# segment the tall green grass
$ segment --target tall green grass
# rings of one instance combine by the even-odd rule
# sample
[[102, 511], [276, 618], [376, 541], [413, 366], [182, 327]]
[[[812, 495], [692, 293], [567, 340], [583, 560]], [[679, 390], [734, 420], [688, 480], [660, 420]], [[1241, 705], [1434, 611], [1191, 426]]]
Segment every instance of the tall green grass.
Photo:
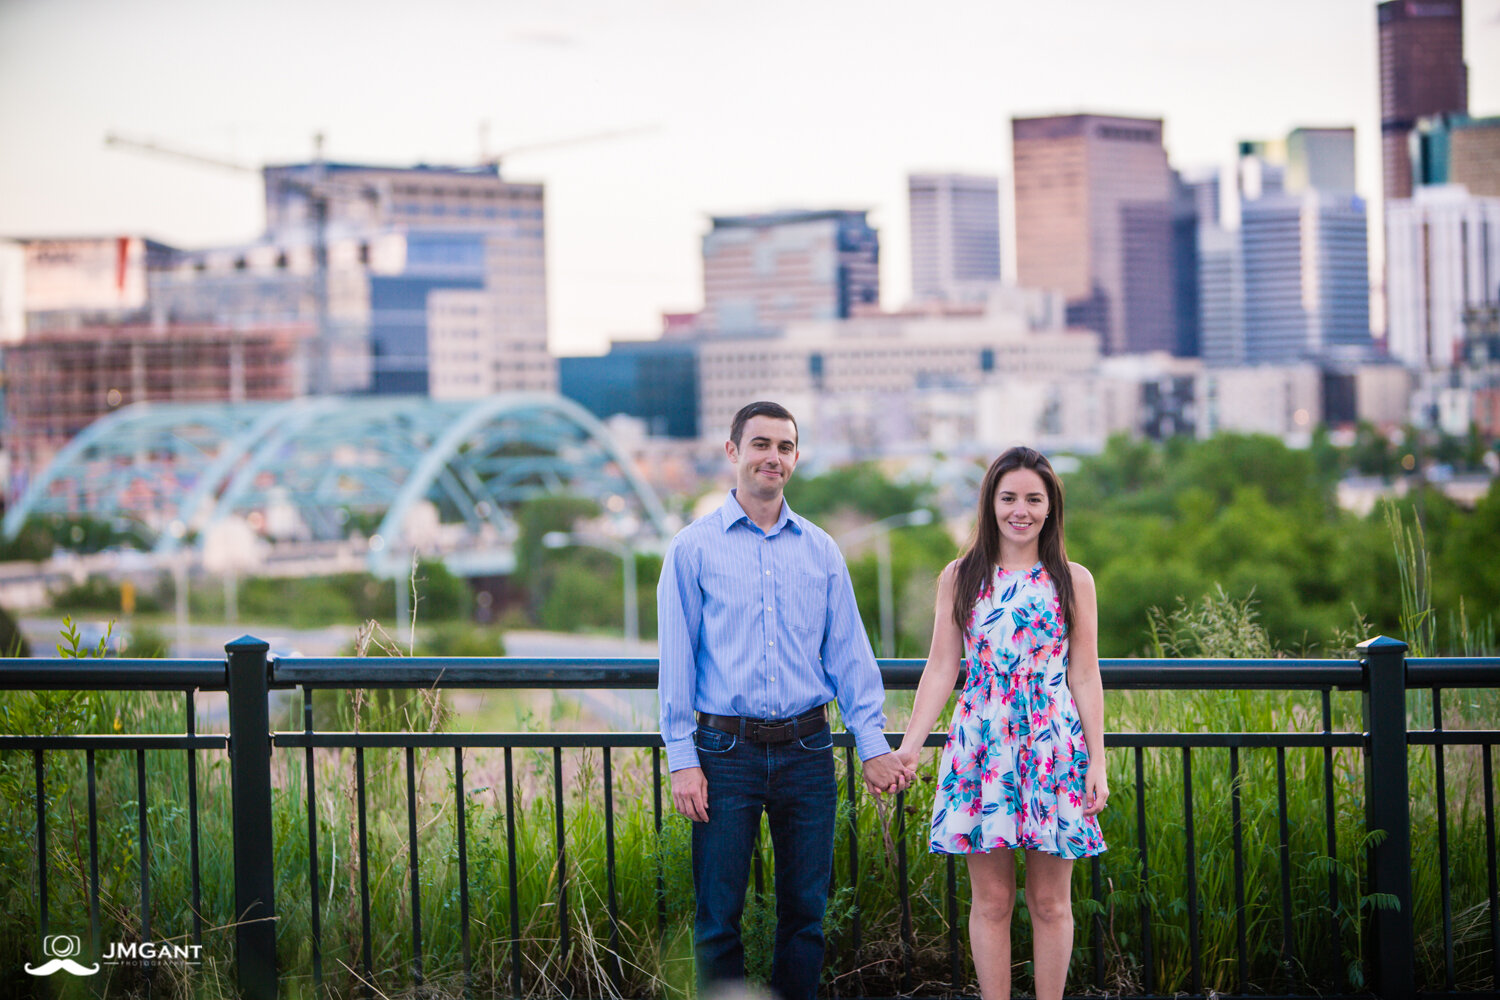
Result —
[[[523, 749], [512, 752], [521, 975], [526, 996], [686, 996], [690, 991], [691, 892], [686, 821], [669, 815], [657, 836], [649, 751], [619, 749], [611, 754], [620, 981], [612, 979], [601, 750], [562, 752], [566, 861], [558, 866], [553, 753]], [[1249, 988], [1256, 990], [1330, 992], [1363, 985], [1366, 971], [1359, 930], [1373, 903], [1362, 895], [1363, 785], [1360, 754], [1349, 748], [1332, 753], [1337, 851], [1329, 855], [1325, 838], [1323, 750], [1286, 750], [1291, 907], [1289, 927], [1283, 925], [1275, 750], [1241, 750], [1238, 779]], [[1134, 750], [1109, 750], [1113, 795], [1102, 824], [1110, 849], [1099, 862], [1103, 902], [1094, 902], [1087, 863], [1075, 866], [1078, 933], [1070, 990], [1087, 991], [1095, 982], [1093, 938], [1102, 924], [1103, 986], [1110, 991], [1142, 990], [1146, 981], [1140, 908], [1150, 910], [1152, 980], [1158, 994], [1191, 988], [1182, 751], [1143, 750], [1144, 785], [1134, 783]], [[934, 763], [927, 761], [918, 791], [880, 807], [865, 794], [840, 808], [827, 980], [839, 993], [892, 994], [903, 986], [903, 958], [917, 992], [943, 992], [950, 985], [946, 862], [924, 850]], [[1442, 865], [1437, 846], [1433, 753], [1427, 747], [1412, 752], [1414, 883], [1420, 985], [1443, 985], [1439, 872], [1451, 874], [1459, 988], [1489, 988], [1483, 793], [1478, 753], [1450, 747], [1445, 759], [1449, 855]], [[473, 988], [479, 995], [508, 994], [512, 967], [508, 836], [503, 753], [470, 749], [463, 754]], [[324, 996], [360, 996], [363, 959], [353, 750], [318, 750], [314, 756]], [[366, 750], [365, 763], [374, 983], [386, 996], [411, 994], [413, 959], [405, 751]], [[414, 751], [423, 971], [427, 991], [457, 995], [464, 991], [452, 750]], [[1236, 991], [1239, 963], [1229, 750], [1193, 750], [1192, 794], [1203, 990]], [[227, 762], [221, 752], [197, 752], [205, 967], [156, 971], [156, 995], [232, 995], [233, 890]], [[37, 988], [20, 965], [38, 961], [34, 777], [29, 754], [0, 753], [0, 899], [0, 969], [10, 996]], [[1112, 731], [1307, 731], [1322, 728], [1317, 694], [1110, 692], [1107, 709]], [[305, 750], [278, 750], [274, 756], [277, 937], [284, 996], [313, 996]], [[146, 751], [152, 935], [157, 940], [191, 935], [186, 751]], [[135, 752], [97, 752], [103, 940], [140, 935]], [[82, 752], [47, 754], [49, 930], [88, 936], [88, 848]], [[181, 731], [181, 697], [78, 694], [9, 696], [10, 731]], [[318, 722], [365, 730], [442, 724], [422, 697], [380, 702], [327, 692], [318, 696]], [[1500, 699], [1484, 690], [1443, 702], [1448, 727], [1493, 726]], [[113, 971], [111, 979], [47, 982], [52, 995], [125, 995], [146, 985], [138, 970]], [[751, 969], [767, 970], [773, 919], [770, 900], [752, 894], [746, 929]], [[1029, 989], [1030, 927], [1021, 907], [1014, 927], [1018, 989]], [[896, 872], [904, 843], [913, 930], [904, 937]], [[857, 889], [849, 888], [848, 817], [852, 808], [861, 829]], [[1334, 729], [1358, 728], [1356, 695], [1334, 697]], [[1142, 871], [1136, 796], [1145, 798], [1149, 875]], [[570, 936], [565, 949], [559, 935], [558, 882], [566, 882]], [[965, 938], [967, 879], [958, 865], [959, 941]], [[657, 932], [657, 873], [666, 885], [666, 934]], [[862, 948], [852, 949], [853, 904], [858, 903]], [[762, 882], [771, 885], [773, 858], [761, 854]], [[1338, 885], [1338, 906], [1329, 907], [1329, 877]]]

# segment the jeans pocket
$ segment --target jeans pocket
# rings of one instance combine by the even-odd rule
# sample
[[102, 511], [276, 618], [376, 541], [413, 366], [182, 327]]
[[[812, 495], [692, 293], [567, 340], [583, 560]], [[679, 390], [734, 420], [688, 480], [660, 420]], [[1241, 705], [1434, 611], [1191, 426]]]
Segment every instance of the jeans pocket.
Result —
[[825, 728], [820, 731], [800, 739], [798, 743], [801, 748], [808, 751], [821, 751], [828, 750], [832, 745], [831, 729]]
[[694, 743], [699, 752], [717, 754], [726, 753], [735, 747], [738, 739], [738, 735], [700, 726], [694, 733]]

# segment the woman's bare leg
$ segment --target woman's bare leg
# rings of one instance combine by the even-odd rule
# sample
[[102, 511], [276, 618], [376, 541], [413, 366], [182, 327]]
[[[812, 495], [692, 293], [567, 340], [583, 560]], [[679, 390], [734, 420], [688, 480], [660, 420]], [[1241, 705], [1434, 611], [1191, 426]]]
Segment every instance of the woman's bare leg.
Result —
[[1073, 943], [1074, 928], [1071, 904], [1071, 874], [1074, 861], [1035, 851], [1026, 851], [1026, 901], [1033, 928], [1035, 983], [1037, 1000], [1059, 1000], [1063, 995]]
[[1016, 895], [1016, 879], [1014, 851], [1002, 847], [987, 853], [967, 855], [967, 860], [971, 883], [972, 904], [969, 919], [971, 947], [982, 1000], [1009, 1000], [1011, 981], [1011, 921]]

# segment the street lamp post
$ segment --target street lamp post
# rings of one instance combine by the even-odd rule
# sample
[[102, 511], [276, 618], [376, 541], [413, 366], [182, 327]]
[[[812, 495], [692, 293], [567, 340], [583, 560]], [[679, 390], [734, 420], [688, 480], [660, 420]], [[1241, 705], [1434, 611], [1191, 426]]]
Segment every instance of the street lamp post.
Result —
[[639, 639], [639, 621], [635, 556], [634, 550], [626, 543], [604, 537], [575, 535], [569, 532], [555, 531], [543, 534], [542, 543], [545, 548], [586, 547], [608, 552], [622, 559], [623, 568], [624, 614], [624, 635], [627, 646], [633, 649]]
[[890, 539], [891, 531], [898, 528], [929, 525], [933, 520], [932, 510], [923, 508], [885, 518], [854, 530], [840, 537], [837, 542], [842, 550], [873, 535], [877, 560], [878, 601], [881, 656], [885, 658], [893, 657], [895, 648], [894, 631], [895, 622]]

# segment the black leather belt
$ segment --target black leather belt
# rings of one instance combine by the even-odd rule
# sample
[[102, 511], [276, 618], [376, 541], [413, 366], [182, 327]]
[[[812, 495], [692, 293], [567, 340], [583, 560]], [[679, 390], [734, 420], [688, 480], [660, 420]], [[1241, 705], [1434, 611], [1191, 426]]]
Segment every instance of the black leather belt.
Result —
[[757, 719], [698, 713], [699, 725], [734, 734], [752, 743], [782, 743], [800, 739], [818, 732], [827, 725], [825, 706], [819, 706], [794, 718], [782, 719]]

